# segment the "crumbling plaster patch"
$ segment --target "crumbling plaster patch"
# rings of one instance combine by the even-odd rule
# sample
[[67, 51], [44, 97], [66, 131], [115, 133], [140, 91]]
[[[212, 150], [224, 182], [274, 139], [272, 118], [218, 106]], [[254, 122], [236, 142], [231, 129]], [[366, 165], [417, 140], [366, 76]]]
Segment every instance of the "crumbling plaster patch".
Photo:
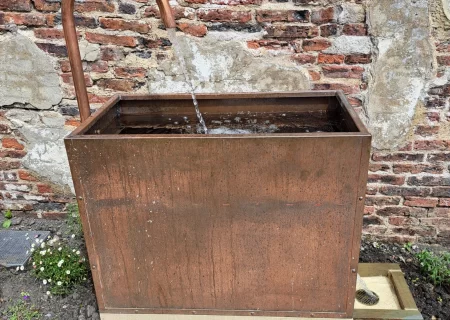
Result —
[[0, 106], [25, 106], [26, 108], [45, 109], [49, 109], [60, 102], [62, 98], [59, 77], [53, 66], [51, 58], [42, 51], [29, 39], [22, 35], [9, 33], [4, 35], [0, 36]]
[[[211, 35], [199, 41], [193, 38], [179, 37], [179, 42], [183, 47], [188, 73], [197, 92], [227, 92], [288, 91], [305, 90], [311, 87], [307, 71], [287, 59], [272, 57], [272, 62], [267, 62], [267, 57], [255, 56], [245, 49], [241, 41], [230, 40], [222, 35], [219, 39]], [[188, 88], [178, 62], [173, 57], [172, 61], [163, 62], [156, 68], [149, 71], [149, 91], [153, 93], [187, 92]]]
[[370, 33], [375, 44], [377, 58], [372, 67], [372, 77], [369, 84], [368, 99], [366, 107], [367, 124], [373, 136], [373, 146], [378, 149], [394, 149], [404, 144], [408, 135], [417, 106], [421, 104], [426, 93], [427, 83], [432, 77], [434, 60], [430, 25], [429, 20], [428, 0], [381, 0], [368, 3], [368, 21]]

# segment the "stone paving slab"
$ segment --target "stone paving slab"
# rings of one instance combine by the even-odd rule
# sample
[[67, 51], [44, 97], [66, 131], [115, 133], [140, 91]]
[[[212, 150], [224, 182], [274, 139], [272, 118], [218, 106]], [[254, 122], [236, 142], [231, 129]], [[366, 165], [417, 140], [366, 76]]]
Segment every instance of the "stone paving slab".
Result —
[[43, 240], [47, 238], [51, 233], [48, 231], [24, 231], [4, 230], [0, 230], [0, 265], [7, 267], [15, 267], [24, 265], [31, 256], [30, 248], [32, 243], [36, 243], [36, 239]]

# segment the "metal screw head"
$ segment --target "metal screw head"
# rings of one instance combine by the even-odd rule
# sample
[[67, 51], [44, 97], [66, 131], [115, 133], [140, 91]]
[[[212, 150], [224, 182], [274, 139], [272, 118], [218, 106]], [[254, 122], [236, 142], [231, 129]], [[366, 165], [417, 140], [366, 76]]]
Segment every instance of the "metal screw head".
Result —
[[92, 269], [96, 269], [96, 265], [92, 265]]
[[252, 312], [249, 314], [253, 316], [253, 315], [256, 313]]
[[356, 269], [352, 268], [354, 269], [351, 269], [352, 273], [356, 273]]
[[363, 197], [361, 196], [358, 198], [361, 202], [363, 199]]
[[83, 197], [82, 196], [78, 196], [79, 201], [80, 200], [83, 200]]

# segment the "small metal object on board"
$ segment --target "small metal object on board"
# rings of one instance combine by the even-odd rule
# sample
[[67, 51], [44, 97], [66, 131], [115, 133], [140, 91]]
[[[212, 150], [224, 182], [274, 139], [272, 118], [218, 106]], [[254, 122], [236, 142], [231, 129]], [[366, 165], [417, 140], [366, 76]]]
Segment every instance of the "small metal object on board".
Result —
[[24, 231], [4, 230], [0, 230], [0, 265], [7, 267], [13, 267], [20, 266], [24, 265], [31, 256], [31, 252], [30, 250], [32, 243], [36, 243], [36, 239], [43, 240], [50, 235], [50, 231]]

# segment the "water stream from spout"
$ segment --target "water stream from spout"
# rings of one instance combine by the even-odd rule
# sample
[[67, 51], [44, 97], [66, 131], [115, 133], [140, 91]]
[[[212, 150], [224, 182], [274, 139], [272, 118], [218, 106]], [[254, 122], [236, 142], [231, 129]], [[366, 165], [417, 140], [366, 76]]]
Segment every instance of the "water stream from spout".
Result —
[[168, 28], [168, 35], [169, 39], [173, 45], [174, 50], [180, 66], [184, 75], [185, 81], [189, 88], [192, 98], [195, 109], [196, 114], [200, 125], [199, 132], [200, 133], [208, 134], [208, 130], [205, 122], [199, 108], [198, 102], [196, 98], [194, 87], [190, 78], [187, 72], [186, 64], [182, 48], [181, 47], [176, 36], [176, 28]]

